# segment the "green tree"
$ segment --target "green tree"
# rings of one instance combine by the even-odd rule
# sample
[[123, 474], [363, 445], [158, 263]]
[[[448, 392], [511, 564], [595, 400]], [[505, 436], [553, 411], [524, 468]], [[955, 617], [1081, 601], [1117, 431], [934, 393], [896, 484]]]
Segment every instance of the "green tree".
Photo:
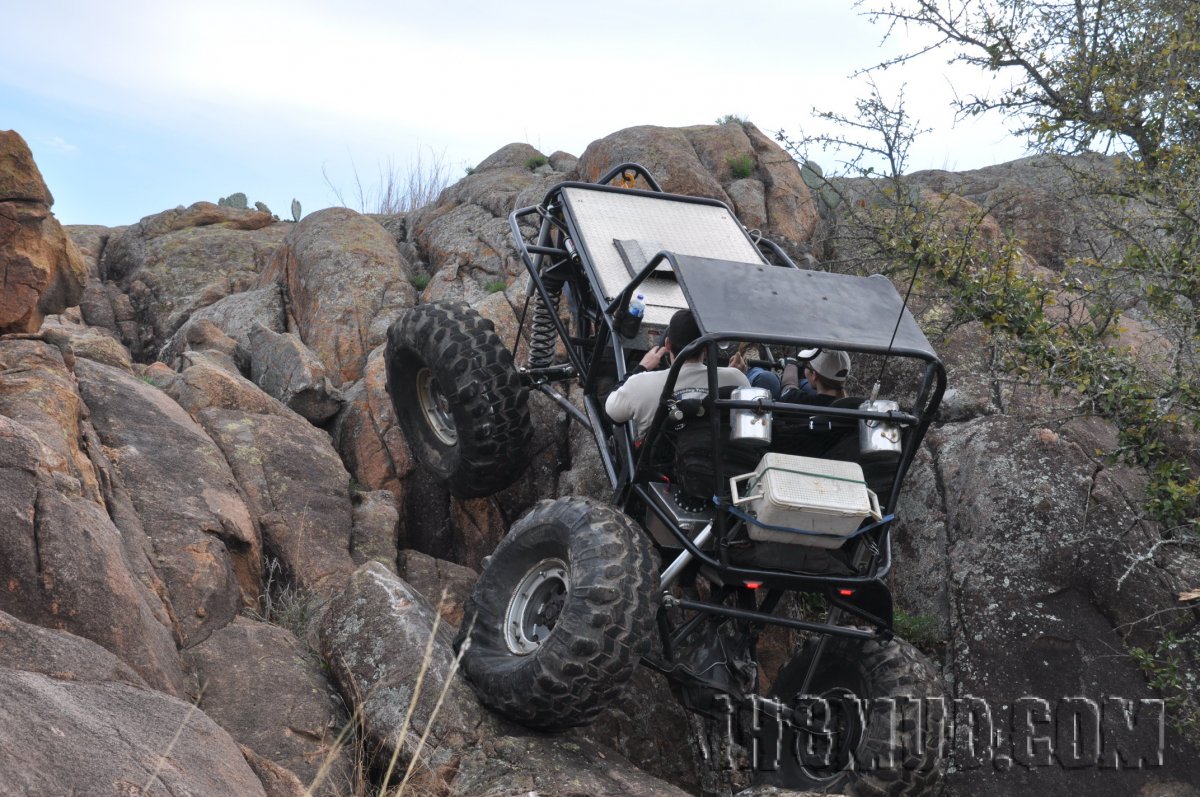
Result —
[[[934, 44], [877, 66], [884, 68], [935, 51], [950, 52], [952, 59], [1008, 78], [1007, 87], [995, 94], [960, 97], [958, 110], [966, 116], [994, 112], [1005, 114], [1036, 151], [1070, 155], [1094, 150], [1119, 155], [1112, 169], [1081, 169], [1078, 174], [1089, 193], [1107, 201], [1106, 225], [1124, 247], [1116, 262], [1095, 260], [1073, 264], [1088, 282], [1090, 311], [1115, 323], [1120, 310], [1135, 310], [1174, 345], [1167, 363], [1150, 373], [1131, 363], [1120, 368], [1122, 396], [1096, 395], [1097, 403], [1123, 424], [1134, 459], [1152, 467], [1155, 514], [1165, 522], [1200, 528], [1195, 444], [1186, 437], [1200, 426], [1200, 221], [1200, 4], [1194, 0], [866, 0], [861, 5], [869, 16], [887, 25], [887, 36], [898, 37], [915, 28], [936, 34]], [[1098, 376], [1093, 365], [1079, 372], [1087, 357], [1071, 364], [1079, 383], [1091, 387]]]
[[[997, 110], [1012, 117], [1034, 144], [1053, 151], [1082, 152], [1097, 144], [1129, 150], [1149, 171], [1170, 167], [1180, 148], [1195, 153], [1200, 137], [1200, 6], [1193, 0], [888, 0], [865, 4], [869, 16], [889, 23], [889, 36], [911, 26], [931, 30], [941, 37], [933, 48], [954, 48], [953, 59], [1010, 77], [1010, 87], [995, 96], [968, 96], [959, 100], [960, 110], [971, 115]], [[894, 60], [903, 61], [924, 53], [912, 53]]]

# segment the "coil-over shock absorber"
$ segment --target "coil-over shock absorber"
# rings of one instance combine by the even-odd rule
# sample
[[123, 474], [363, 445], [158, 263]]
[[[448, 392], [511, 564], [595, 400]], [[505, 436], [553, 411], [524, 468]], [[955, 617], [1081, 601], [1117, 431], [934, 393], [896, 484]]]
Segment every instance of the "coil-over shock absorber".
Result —
[[530, 368], [545, 368], [551, 365], [554, 358], [558, 336], [555, 320], [558, 311], [563, 288], [563, 279], [549, 278], [543, 273], [542, 281], [550, 302], [549, 307], [541, 293], [534, 291], [532, 312], [529, 337], [529, 351], [528, 360]]

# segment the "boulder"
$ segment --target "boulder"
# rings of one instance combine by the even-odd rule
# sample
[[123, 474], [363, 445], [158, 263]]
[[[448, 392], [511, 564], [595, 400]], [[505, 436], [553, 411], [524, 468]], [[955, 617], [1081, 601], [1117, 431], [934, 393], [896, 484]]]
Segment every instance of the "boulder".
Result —
[[95, 683], [122, 682], [144, 687], [146, 683], [130, 666], [107, 650], [74, 634], [23, 622], [0, 610], [0, 668], [39, 673], [61, 681], [74, 681]]
[[[1131, 469], [1107, 465], [1092, 454], [1095, 429], [1088, 425], [1052, 431], [1009, 416], [991, 415], [931, 431], [926, 455], [916, 461], [897, 514], [906, 520], [896, 533], [895, 591], [898, 603], [911, 613], [934, 618], [947, 645], [947, 669], [959, 694], [983, 698], [998, 708], [1025, 694], [1054, 700], [1067, 696], [1153, 698], [1141, 671], [1129, 657], [1113, 654], [1130, 643], [1145, 644], [1163, 633], [1155, 621], [1186, 584], [1144, 553], [1153, 547], [1160, 531], [1140, 517], [1144, 478]], [[1057, 793], [1085, 789], [1097, 794], [1123, 794], [1149, 782], [1150, 772], [1124, 772], [1121, 784], [1110, 784], [1105, 770], [1015, 769], [1002, 779], [988, 766], [953, 775], [949, 784], [971, 794], [996, 795], [1041, 788]], [[1183, 767], [1175, 773], [1196, 771], [1194, 753], [1168, 729], [1166, 755]], [[1002, 742], [997, 754], [1012, 755]]]
[[49, 210], [54, 202], [25, 142], [15, 131], [0, 131], [0, 284], [5, 288], [0, 294], [0, 332], [36, 332], [44, 317], [78, 305], [87, 281], [87, 269], [81, 254]]
[[1005, 163], [962, 172], [931, 170], [915, 172], [907, 179], [931, 191], [960, 196], [988, 210], [988, 214], [1021, 243], [1022, 249], [1040, 264], [1056, 272], [1063, 271], [1071, 259], [1109, 255], [1122, 247], [1115, 235], [1101, 223], [1107, 211], [1089, 189], [1085, 179], [1114, 175], [1114, 159], [1097, 154], [1067, 159], [1056, 156], [1032, 156]]
[[303, 783], [312, 784], [323, 769], [322, 781], [313, 789], [313, 795], [342, 795], [353, 791], [353, 765], [344, 741], [336, 739], [337, 729], [346, 722], [335, 692], [314, 657], [305, 653], [303, 643], [287, 629], [240, 617], [188, 651], [188, 662], [201, 686], [198, 706], [242, 745], [297, 776]]
[[[639, 163], [648, 170], [662, 189], [668, 192], [716, 199], [729, 204], [729, 199], [719, 180], [702, 161], [687, 132], [690, 128], [669, 128], [647, 125], [623, 129], [589, 144], [580, 158], [577, 169], [581, 180], [594, 182], [616, 165], [626, 162]], [[640, 178], [636, 187], [646, 187]], [[714, 166], [718, 168], [722, 165], [714, 162]]]
[[478, 573], [474, 570], [448, 561], [437, 559], [415, 550], [407, 549], [400, 552], [398, 558], [398, 575], [421, 594], [429, 604], [437, 609], [443, 621], [457, 629], [462, 621], [465, 603], [478, 579]]
[[207, 319], [190, 320], [181, 331], [185, 340], [186, 349], [171, 363], [175, 368], [182, 371], [191, 365], [203, 362], [210, 362], [235, 375], [249, 374], [250, 368], [250, 355], [248, 350], [240, 345], [235, 339], [227, 335], [213, 322]]
[[250, 748], [244, 745], [238, 745], [247, 762], [259, 780], [264, 790], [266, 797], [310, 797], [312, 791], [304, 786], [298, 777], [289, 770], [257, 754]]
[[101, 261], [109, 240], [128, 228], [124, 226], [112, 227], [97, 225], [65, 225], [63, 229], [78, 248], [85, 264], [89, 282], [99, 281]]
[[205, 331], [196, 331], [192, 327], [208, 322], [214, 325], [224, 334], [233, 339], [244, 354], [245, 361], [243, 371], [248, 372], [248, 358], [251, 347], [249, 335], [250, 329], [258, 324], [276, 332], [283, 332], [287, 327], [282, 297], [279, 286], [272, 284], [267, 287], [235, 293], [197, 311], [176, 331], [158, 353], [158, 359], [169, 364], [174, 364], [179, 355], [186, 349], [204, 345], [196, 342], [197, 335], [203, 340], [211, 335]]
[[360, 565], [369, 560], [377, 561], [395, 573], [397, 566], [397, 539], [399, 518], [392, 494], [386, 490], [370, 491], [352, 491], [354, 504], [353, 515], [353, 527], [350, 550], [355, 565]]
[[131, 497], [134, 508], [152, 542], [157, 570], [166, 582], [178, 621], [184, 648], [198, 644], [214, 630], [227, 624], [243, 605], [254, 605], [261, 591], [262, 543], [234, 476], [215, 442], [177, 403], [161, 391], [118, 369], [81, 359], [75, 364], [81, 394], [90, 409], [97, 433]]
[[[0, 347], [0, 441], [0, 580], [7, 588], [0, 592], [0, 609], [25, 621], [68, 631], [98, 643], [129, 664], [148, 684], [172, 693], [182, 693], [183, 671], [176, 651], [174, 622], [164, 586], [150, 566], [145, 535], [126, 502], [121, 483], [114, 483], [108, 461], [84, 416], [86, 409], [75, 392], [73, 379], [55, 348], [35, 341], [4, 341]], [[122, 617], [122, 624], [114, 625], [111, 618]]]
[[253, 288], [258, 276], [292, 225], [274, 222], [269, 213], [224, 207], [203, 202], [150, 216], [110, 238], [101, 261], [101, 279], [115, 283], [129, 297], [136, 317], [136, 336], [125, 341], [137, 361], [152, 361], [165, 341], [196, 311], [229, 295]]
[[88, 412], [78, 393], [71, 367], [76, 363], [74, 357], [66, 358], [59, 348], [41, 340], [0, 340], [0, 414], [17, 421], [37, 435], [43, 450], [39, 458], [65, 494], [88, 498], [99, 503], [99, 486], [95, 471], [85, 451], [80, 426]]
[[343, 579], [354, 569], [350, 554], [353, 514], [349, 491], [349, 477], [324, 433], [292, 416], [250, 414], [243, 411], [209, 407], [200, 411], [198, 418], [222, 450], [246, 496], [247, 504], [261, 525], [264, 547], [269, 556], [279, 557], [292, 581], [303, 589], [323, 594], [339, 587]]
[[590, 742], [569, 740], [556, 736], [509, 735], [490, 739], [464, 754], [449, 792], [452, 797], [474, 797], [478, 795], [517, 797], [535, 794], [539, 797], [575, 797], [579, 795], [604, 795], [608, 797], [687, 797], [688, 792], [639, 770], [614, 751]]
[[98, 362], [132, 373], [132, 361], [128, 350], [112, 335], [104, 330], [67, 320], [66, 316], [50, 316], [44, 321], [40, 334], [40, 338], [73, 357], [81, 357]]
[[267, 393], [318, 426], [337, 413], [341, 406], [341, 394], [331, 383], [321, 362], [294, 333], [277, 333], [260, 324], [251, 327], [250, 336], [251, 372], [253, 381]]
[[340, 581], [354, 569], [350, 555], [353, 515], [349, 490], [350, 478], [332, 445], [328, 435], [239, 375], [203, 361], [188, 368], [168, 383], [167, 390], [194, 417], [218, 448], [245, 497], [248, 512], [261, 529], [265, 553], [281, 562], [289, 579], [302, 590], [323, 593], [339, 587]]
[[157, 691], [119, 681], [95, 683], [59, 679], [39, 673], [0, 668], [0, 691], [6, 696], [0, 703], [0, 772], [4, 772], [4, 790], [12, 794], [147, 794], [152, 793], [264, 796], [263, 788], [238, 747], [226, 732], [194, 706]]
[[[811, 240], [818, 218], [816, 206], [793, 158], [750, 123], [673, 128], [642, 126], [618, 131], [589, 145], [576, 166], [581, 179], [595, 181], [616, 164], [634, 162], [646, 167], [664, 191], [716, 199], [730, 205], [747, 227], [762, 229], [768, 236], [782, 239], [784, 243], [800, 244]], [[749, 167], [749, 175], [740, 171]]]
[[525, 272], [512, 244], [507, 215], [517, 208], [540, 203], [551, 186], [571, 176], [569, 172], [546, 166], [532, 172], [529, 167], [531, 159], [545, 157], [528, 143], [508, 144], [481, 162], [468, 176], [446, 189], [435, 203], [414, 212], [408, 220], [407, 233], [431, 268], [432, 278], [424, 293], [424, 300], [464, 300], [473, 305], [485, 300], [501, 282], [506, 286]]
[[344, 696], [359, 708], [368, 747], [383, 768], [395, 756], [397, 773], [404, 773], [415, 757], [409, 788], [451, 795], [522, 795], [532, 792], [549, 797], [589, 794], [682, 797], [687, 793], [637, 770], [617, 753], [589, 742], [552, 735], [534, 735], [488, 712], [477, 703], [470, 688], [455, 673], [454, 657], [444, 625], [435, 632], [435, 612], [415, 590], [377, 563], [368, 563], [357, 571], [344, 592], [332, 600], [320, 626], [321, 651], [334, 666], [334, 676]]
[[405, 496], [404, 481], [416, 466], [396, 420], [386, 384], [386, 368], [383, 345], [379, 345], [369, 354], [362, 378], [343, 390], [344, 405], [333, 426], [334, 441], [344, 463], [358, 484], [367, 490], [389, 490], [401, 506]]
[[[467, 684], [454, 677], [454, 660], [447, 626], [443, 625], [431, 646], [435, 614], [422, 596], [378, 563], [367, 563], [357, 570], [344, 591], [332, 599], [320, 623], [321, 653], [333, 667], [333, 676], [344, 698], [360, 712], [366, 746], [375, 761], [385, 768], [399, 744], [398, 761], [400, 773], [418, 753], [422, 764], [418, 771], [420, 785], [430, 786], [451, 780], [463, 753], [486, 738], [498, 735], [503, 723], [480, 707]], [[419, 672], [426, 673], [420, 688], [415, 681]], [[423, 733], [429, 737], [420, 745]]]
[[194, 418], [198, 418], [201, 410], [211, 407], [242, 411], [249, 414], [276, 415], [291, 418], [298, 423], [303, 423], [302, 419], [264, 392], [234, 369], [227, 369], [221, 360], [212, 359], [208, 353], [187, 352], [188, 363], [181, 373], [170, 372], [162, 363], [156, 364], [155, 374], [160, 367], [164, 371], [161, 383], [156, 379], [156, 383]]
[[276, 283], [282, 286], [290, 316], [289, 330], [298, 332], [302, 341], [316, 354], [337, 386], [360, 379], [370, 351], [384, 342], [389, 322], [415, 302], [415, 292], [409, 281], [409, 265], [401, 257], [392, 238], [377, 222], [346, 208], [331, 208], [311, 214], [293, 226], [259, 280], [260, 288]]

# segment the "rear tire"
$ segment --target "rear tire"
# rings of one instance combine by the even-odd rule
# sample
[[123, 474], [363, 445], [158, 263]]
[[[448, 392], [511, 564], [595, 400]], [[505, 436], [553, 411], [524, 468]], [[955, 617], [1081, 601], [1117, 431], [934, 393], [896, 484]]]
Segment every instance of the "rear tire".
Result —
[[429, 303], [414, 308], [390, 326], [385, 352], [388, 388], [397, 419], [415, 456], [445, 482], [452, 495], [464, 498], [486, 496], [506, 487], [518, 478], [528, 464], [526, 448], [532, 436], [527, 390], [522, 386], [510, 353], [495, 333], [493, 324], [462, 303]]
[[[921, 701], [923, 710], [931, 706], [944, 711], [944, 689], [933, 665], [910, 644], [898, 638], [888, 641], [830, 638], [806, 694], [824, 699], [817, 712], [828, 706], [828, 728], [837, 729], [832, 740], [811, 735], [786, 722], [782, 731], [782, 753], [777, 771], [757, 771], [755, 781], [791, 789], [893, 797], [939, 794], [946, 764], [942, 737], [926, 732], [939, 726], [926, 722], [920, 727], [915, 717], [902, 711], [913, 707], [900, 701], [906, 697]], [[803, 650], [781, 669], [770, 696], [789, 708], [801, 706], [799, 691], [808, 667], [809, 654]], [[775, 719], [763, 717], [765, 739], [775, 739]], [[846, 698], [868, 701], [862, 715], [842, 701]], [[806, 761], [800, 753], [812, 742], [818, 755]], [[893, 698], [897, 701], [894, 715], [879, 698]]]
[[489, 558], [467, 604], [456, 647], [471, 641], [462, 661], [463, 670], [483, 704], [528, 727], [552, 730], [587, 724], [620, 696], [649, 641], [658, 602], [658, 558], [645, 536], [631, 519], [612, 507], [587, 499], [573, 497], [541, 502], [516, 523]]

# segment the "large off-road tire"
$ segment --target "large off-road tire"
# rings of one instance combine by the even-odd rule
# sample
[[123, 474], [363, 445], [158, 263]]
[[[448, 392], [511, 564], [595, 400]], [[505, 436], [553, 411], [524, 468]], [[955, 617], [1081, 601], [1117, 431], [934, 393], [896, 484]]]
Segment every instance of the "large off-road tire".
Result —
[[397, 418], [414, 455], [444, 481], [452, 495], [466, 498], [490, 495], [514, 482], [528, 464], [526, 447], [532, 435], [527, 390], [522, 386], [511, 356], [494, 331], [494, 325], [463, 303], [430, 303], [416, 306], [390, 326], [385, 352], [388, 388]]
[[471, 641], [461, 665], [483, 704], [531, 728], [554, 730], [588, 723], [621, 695], [650, 639], [658, 601], [657, 554], [635, 523], [616, 509], [589, 499], [573, 497], [541, 502], [515, 524], [488, 559], [466, 607], [456, 646]]
[[[756, 772], [756, 782], [800, 790], [891, 797], [940, 794], [946, 764], [944, 744], [938, 719], [944, 719], [944, 690], [939, 675], [927, 658], [908, 643], [898, 638], [888, 642], [833, 638], [826, 641], [826, 648], [806, 694], [824, 699], [816, 710], [824, 727], [837, 730], [834, 736], [815, 739], [792, 723], [784, 723], [778, 770]], [[782, 669], [771, 690], [771, 697], [792, 709], [805, 704], [798, 693], [808, 667], [809, 652], [803, 649]], [[774, 720], [763, 717], [765, 739], [774, 739]], [[860, 713], [847, 698], [867, 701]], [[803, 754], [812, 742], [816, 756], [806, 758]], [[913, 700], [921, 703], [921, 714], [915, 713]], [[894, 698], [894, 712], [884, 698]]]

